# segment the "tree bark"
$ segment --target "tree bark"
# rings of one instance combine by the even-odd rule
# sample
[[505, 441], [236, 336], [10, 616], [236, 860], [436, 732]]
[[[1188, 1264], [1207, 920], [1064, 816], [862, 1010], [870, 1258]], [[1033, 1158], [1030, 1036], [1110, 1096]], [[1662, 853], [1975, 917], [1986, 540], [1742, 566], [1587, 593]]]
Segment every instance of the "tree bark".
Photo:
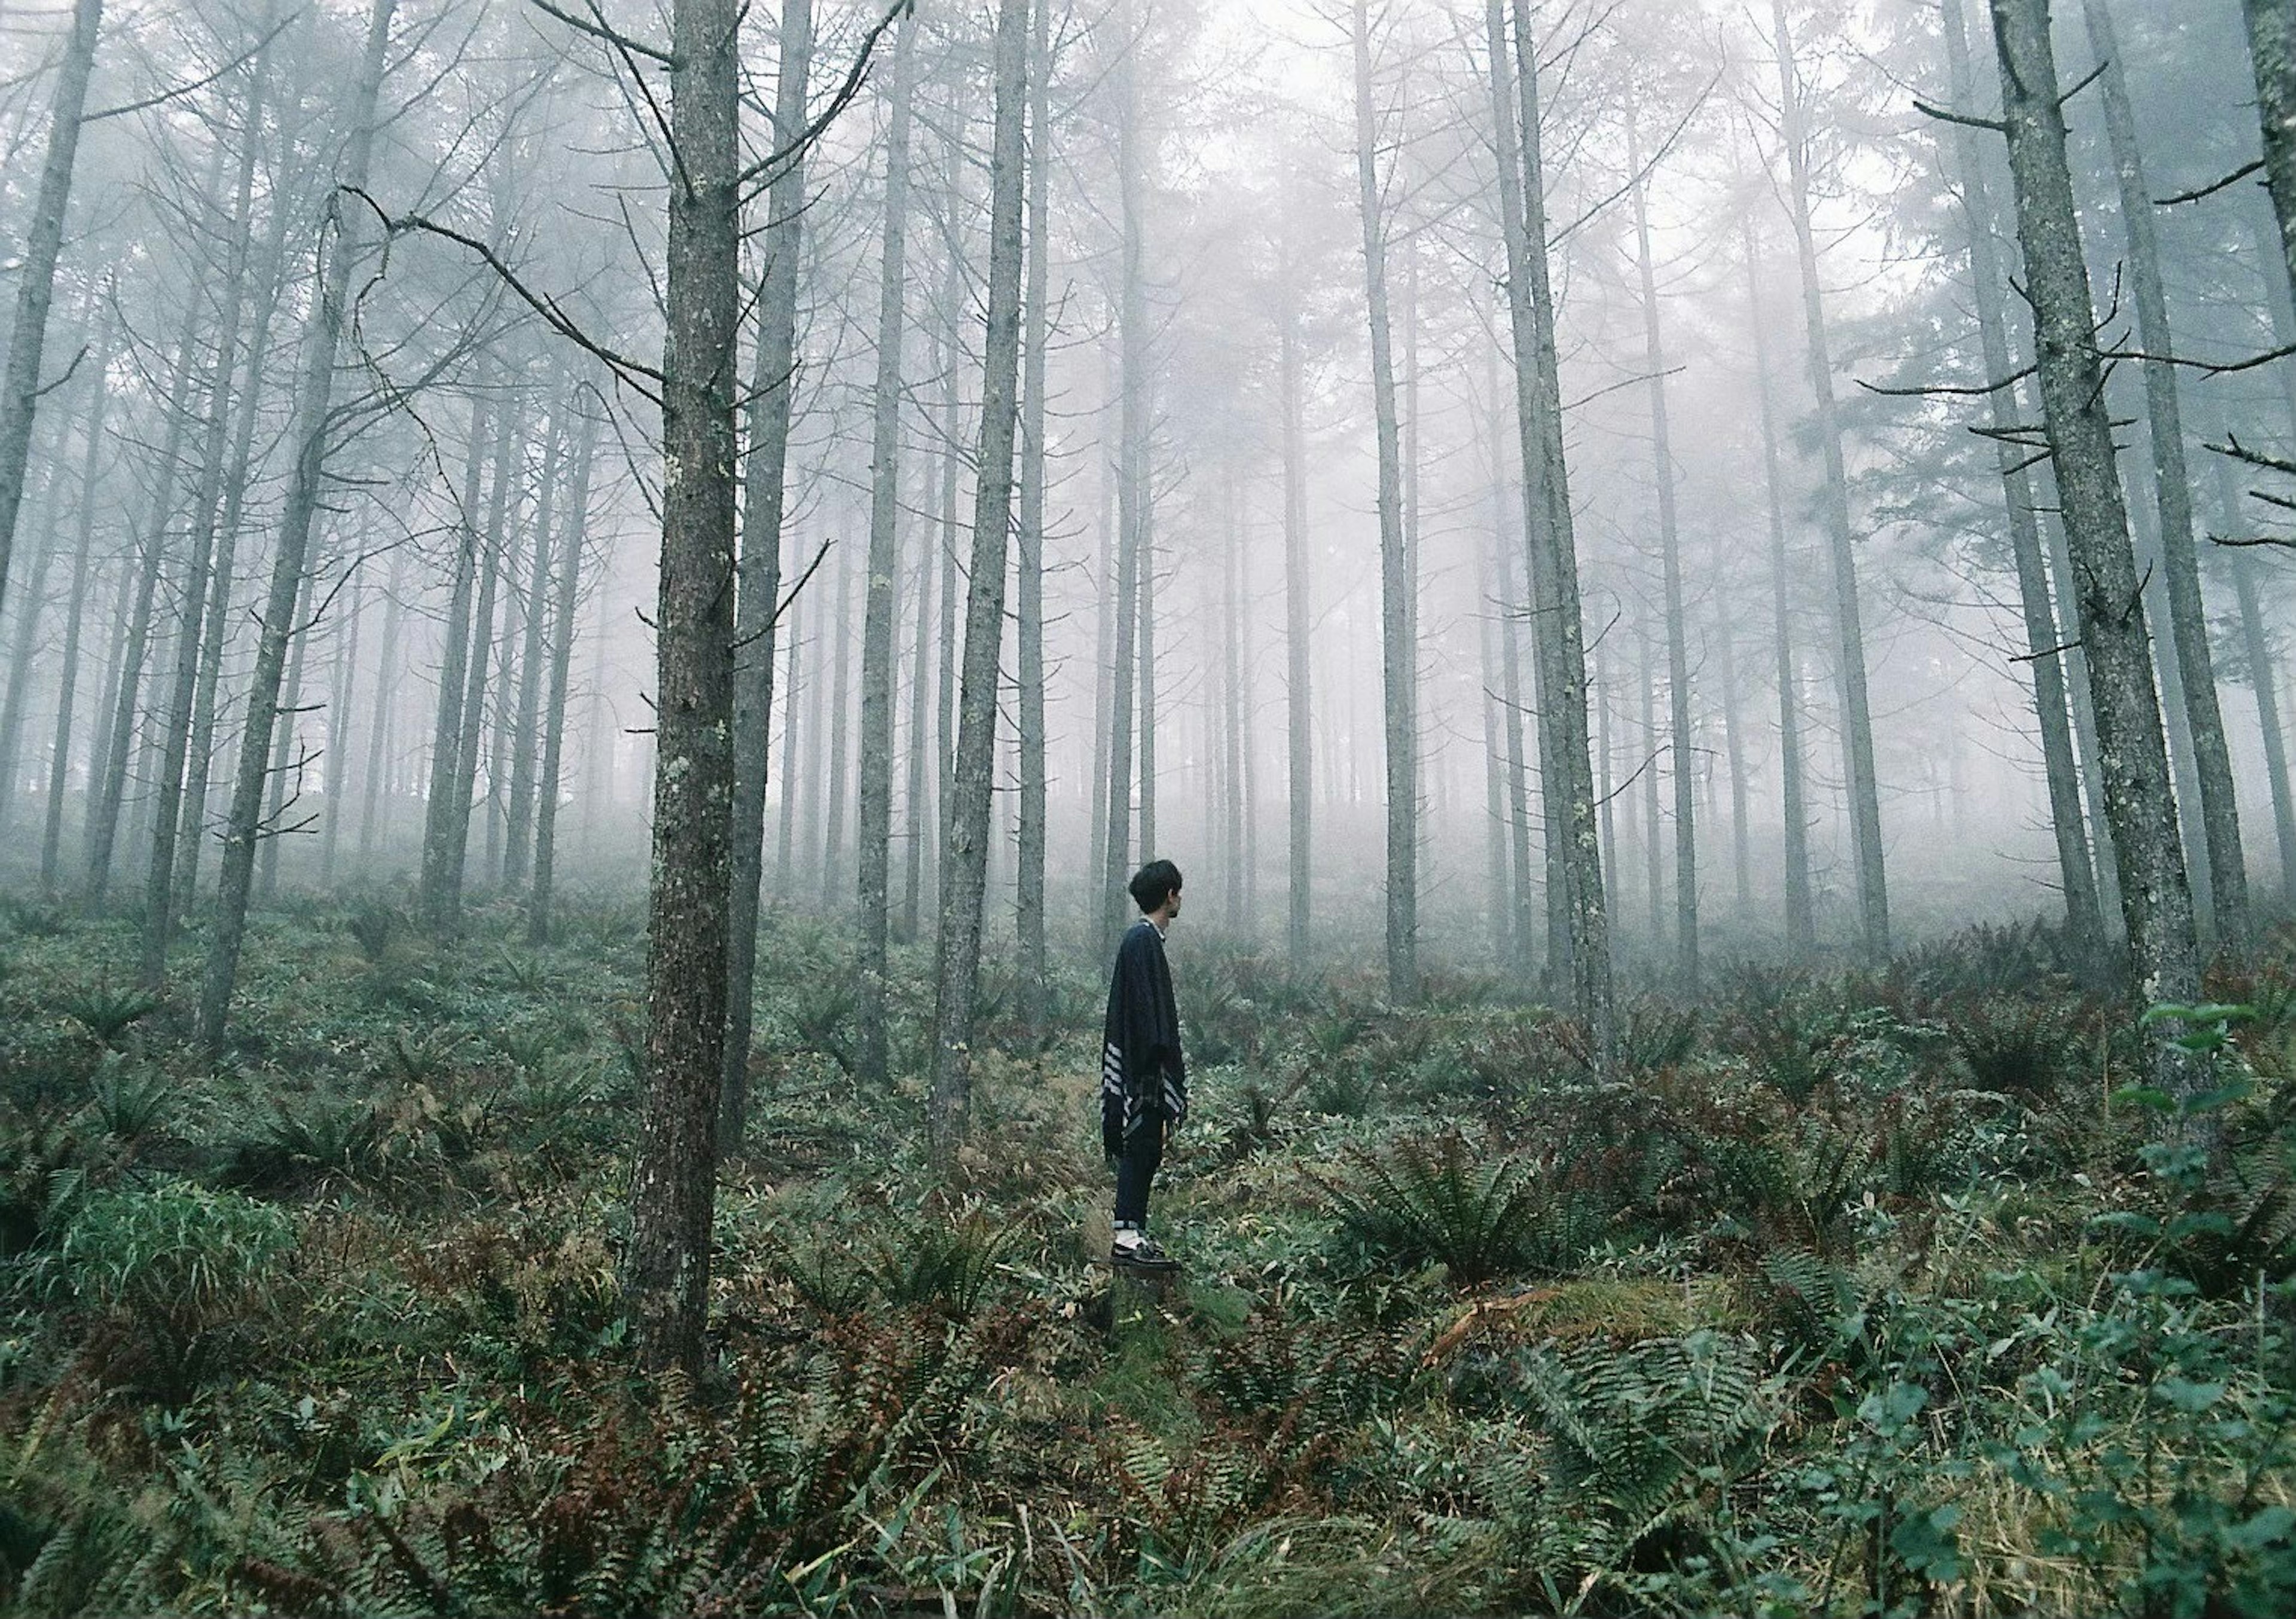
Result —
[[734, 669], [735, 396], [739, 308], [739, 0], [675, 0], [672, 10], [671, 130], [678, 162], [670, 182], [664, 364], [662, 543], [657, 619], [657, 748], [648, 974], [649, 1029], [622, 1280], [647, 1363], [699, 1375], [703, 1354], [726, 1011]]
[[1792, 564], [1784, 519], [1785, 503], [1759, 268], [1759, 250], [1750, 222], [1742, 223], [1763, 449], [1778, 699], [1783, 834], [1783, 902], [1788, 953], [1795, 961], [1808, 960], [1816, 943], [1815, 915], [1808, 839], [1808, 817], [1796, 642], [1792, 605]]
[[361, 789], [358, 856], [362, 871], [370, 869], [379, 810], [388, 790], [391, 756], [390, 745], [396, 709], [394, 668], [403, 617], [404, 559], [396, 557], [385, 592], [387, 603], [376, 659], [376, 681]]
[[1017, 623], [1019, 789], [1015, 894], [1020, 1014], [1033, 1040], [1041, 1043], [1047, 1036], [1049, 968], [1045, 915], [1048, 797], [1046, 732], [1043, 585], [1048, 466], [1046, 440], [1052, 126], [1049, 113], [1051, 0], [1037, 0], [1033, 7], [1029, 76], [1026, 330], [1023, 335], [1021, 502], [1018, 535]]
[[[2009, 439], [2016, 406], [2014, 389], [2004, 388], [1988, 394], [1988, 408], [2023, 617], [2046, 788], [2069, 932], [2085, 952], [2102, 948], [2103, 919], [2080, 797], [2079, 781], [2070, 722], [2063, 655], [2034, 506], [2027, 453]], [[2013, 363], [2002, 311], [2005, 294], [1994, 242], [1998, 224], [1991, 203], [1989, 177], [1972, 126], [1956, 125], [1952, 134], [1968, 229], [1970, 263], [1985, 376], [1989, 380], [2011, 377]], [[1958, 107], [1971, 104], [1973, 93], [1962, 0], [1955, 0], [1944, 15], [1950, 99]]]
[[1420, 992], [1417, 961], [1415, 650], [1411, 642], [1411, 579], [1405, 538], [1401, 459], [1388, 304], [1385, 226], [1382, 212], [1367, 0], [1353, 0], [1354, 118], [1378, 465], [1378, 506], [1382, 568], [1382, 630], [1386, 771], [1386, 957], [1389, 1000], [1398, 1006], [1416, 1003]]
[[750, 415], [738, 585], [727, 1031], [720, 1104], [722, 1141], [738, 1145], [746, 1132], [757, 936], [763, 876], [764, 821], [768, 780], [786, 508], [787, 453], [797, 381], [796, 329], [807, 201], [805, 151], [800, 138], [806, 124], [814, 35], [812, 0], [783, 0], [773, 128], [775, 150], [791, 153], [768, 187], [764, 270]]
[[990, 249], [981, 421], [954, 803], [950, 806], [936, 977], [937, 990], [930, 1121], [936, 1155], [947, 1165], [964, 1132], [969, 1098], [988, 845], [991, 817], [996, 716], [1017, 416], [1022, 266], [1022, 199], [1029, 23], [1029, 0], [999, 0], [995, 42], [996, 114], [991, 164]]
[[[2296, 901], [2296, 792], [2292, 792], [2285, 736], [2280, 711], [2277, 664], [2260, 603], [2256, 564], [2249, 547], [2234, 547], [2229, 560], [2238, 609], [2243, 650], [2258, 711], [2260, 742], [2265, 761], [2280, 863], [2283, 904]], [[2227, 537], [2247, 537], [2233, 464], [2228, 457], [2215, 456], [2217, 492]]]
[[859, 944], [855, 987], [859, 1079], [880, 1089], [890, 1081], [887, 1008], [894, 695], [893, 665], [899, 548], [899, 449], [906, 290], [906, 256], [911, 103], [914, 95], [914, 22], [904, 18], [896, 47], [887, 147], [873, 421], [869, 540], [865, 594], [859, 751], [857, 875]]
[[1287, 681], [1288, 834], [1287, 951], [1292, 972], [1303, 974], [1308, 962], [1312, 889], [1314, 744], [1312, 723], [1311, 604], [1307, 548], [1300, 313], [1288, 257], [1278, 271], [1279, 378], [1280, 382]]
[[[113, 322], [108, 312], [99, 325], [89, 388], [86, 454], [83, 462], [76, 523], [73, 569], [59, 679], [40, 864], [42, 891], [53, 894], [59, 881], [61, 845], [86, 603], [93, 565], [94, 516], [99, 491], [110, 401], [109, 372], [113, 349]], [[92, 767], [86, 802], [92, 805], [96, 778]]]
[[2278, 229], [2284, 265], [2292, 290], [2296, 291], [2296, 0], [2243, 0], [2243, 11], [2251, 49], [2267, 189]]
[[1732, 838], [1736, 903], [1742, 912], [1751, 911], [1753, 903], [1749, 824], [1749, 783], [1741, 711], [1742, 692], [1734, 649], [1736, 626], [1726, 609], [1718, 615], [1713, 633], [1722, 693], [1722, 712], [1732, 804]]
[[[2140, 1005], [2189, 1002], [2199, 987], [2199, 958], [2136, 562], [2118, 478], [2093, 308], [2065, 148], [2065, 130], [2045, 0], [1990, 0], [2019, 232], [2034, 319], [2040, 391], [2075, 578], [2080, 637], [2088, 654], [2106, 805], [2119, 867], [2122, 912], [2129, 942], [2132, 998]], [[2164, 1078], [2195, 1083], [2198, 1072], [2171, 1061], [2166, 1043], [2161, 1046]]]
[[1784, 0], [1772, 0], [1775, 47], [1780, 84], [1782, 130], [1790, 177], [1788, 195], [1800, 266], [1806, 329], [1808, 374], [1815, 400], [1816, 436], [1824, 461], [1823, 509], [1831, 552], [1845, 770], [1864, 956], [1872, 964], [1886, 960], [1891, 943], [1862, 621], [1841, 428], [1835, 401], [1827, 330], [1811, 218], [1807, 137]]
[[431, 747], [418, 902], [424, 926], [436, 933], [451, 926], [459, 884], [449, 870], [456, 856], [453, 830], [455, 815], [468, 805], [459, 788], [463, 697], [468, 676], [480, 546], [477, 516], [489, 422], [484, 391], [473, 395], [462, 490], [458, 505], [460, 537], [446, 623]]
[[552, 404], [533, 519], [528, 584], [521, 609], [521, 643], [517, 666], [519, 700], [510, 741], [511, 765], [505, 817], [502, 886], [512, 892], [525, 888], [530, 871], [542, 688], [545, 679], [545, 626], [552, 574], [556, 495], [562, 476], [570, 399], [561, 385]]
[[569, 689], [598, 422], [586, 413], [581, 419], [558, 560], [552, 612], [549, 687], [543, 720], [543, 755], [538, 775], [533, 877], [528, 902], [527, 934], [529, 946], [539, 949], [552, 942], [557, 839]]
[[335, 361], [345, 317], [353, 259], [365, 242], [364, 221], [357, 209], [347, 206], [344, 192], [365, 189], [378, 120], [377, 110], [395, 0], [373, 0], [338, 187], [328, 200], [327, 233], [332, 239], [305, 342], [291, 441], [295, 453], [266, 601], [222, 857], [217, 920], [207, 962], [200, 1013], [199, 1041], [210, 1056], [220, 1055], [244, 935], [268, 765], [268, 752], [314, 527], [324, 487]]
[[45, 383], [42, 374], [47, 323], [73, 181], [84, 112], [102, 21], [103, 0], [75, 0], [70, 34], [66, 44], [50, 115], [48, 145], [17, 273], [18, 285], [4, 373], [0, 375], [0, 605], [4, 607], [12, 543], [24, 495], [34, 423]]
[[1652, 256], [1637, 124], [1630, 111], [1628, 133], [1630, 190], [1636, 229], [1640, 288], [1644, 315], [1645, 359], [1651, 409], [1666, 623], [1670, 730], [1669, 756], [1675, 816], [1676, 958], [1682, 994], [1695, 994], [1700, 980], [1694, 746], [1691, 710], [1690, 672], [1680, 541], [1667, 402], [1665, 353]]
[[1148, 337], [1144, 292], [1144, 230], [1136, 12], [1128, 1], [1119, 12], [1117, 156], [1121, 226], [1120, 281], [1117, 317], [1120, 392], [1117, 478], [1116, 577], [1107, 766], [1105, 865], [1096, 909], [1103, 944], [1110, 944], [1127, 922], [1122, 897], [1132, 863], [1132, 811], [1136, 746], [1135, 713], [1144, 542], [1151, 522], [1147, 442], [1151, 425], [1147, 394]]
[[1515, 71], [1509, 86], [1503, 23], [1493, 3], [1488, 11], [1511, 323], [1517, 384], [1539, 713], [1542, 796], [1549, 846], [1550, 917], [1561, 921], [1557, 969], [1569, 966], [1573, 1008], [1592, 1033], [1599, 1065], [1607, 1073], [1614, 1055], [1612, 961], [1588, 727], [1589, 694], [1577, 558], [1563, 445], [1553, 292], [1548, 271], [1536, 49], [1527, 0], [1513, 0]]
[[2214, 674], [2194, 538], [2192, 489], [2173, 356], [2173, 337], [2162, 284], [2152, 204], [2108, 0], [2084, 0], [2091, 46], [2104, 68], [2102, 82], [2106, 127], [2117, 178], [2137, 318], [2160, 543], [2172, 649], [2181, 679], [2183, 703], [2199, 787], [2197, 816], [2204, 841], [2211, 911], [2218, 937], [2236, 944], [2248, 931], [2247, 881], [2232, 767]]

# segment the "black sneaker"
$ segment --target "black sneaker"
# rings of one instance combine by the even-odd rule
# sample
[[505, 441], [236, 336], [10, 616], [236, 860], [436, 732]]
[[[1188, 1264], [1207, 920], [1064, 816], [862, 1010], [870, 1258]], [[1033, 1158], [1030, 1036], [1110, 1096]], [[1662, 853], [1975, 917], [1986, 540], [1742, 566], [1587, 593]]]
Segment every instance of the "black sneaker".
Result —
[[1113, 1266], [1145, 1271], [1161, 1273], [1175, 1271], [1179, 1268], [1178, 1263], [1151, 1239], [1143, 1236], [1134, 1242], [1117, 1241], [1111, 1244], [1111, 1262]]

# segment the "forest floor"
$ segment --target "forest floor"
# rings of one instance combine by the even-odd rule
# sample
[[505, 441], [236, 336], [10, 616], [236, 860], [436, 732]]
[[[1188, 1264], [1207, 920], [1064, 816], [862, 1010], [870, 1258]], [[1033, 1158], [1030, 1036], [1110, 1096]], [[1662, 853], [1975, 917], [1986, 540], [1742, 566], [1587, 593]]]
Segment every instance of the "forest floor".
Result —
[[[1169, 1160], [1154, 1223], [1187, 1268], [1162, 1296], [1112, 1295], [1095, 1108], [1097, 973], [1058, 985], [1061, 1037], [1039, 1052], [1013, 1023], [1009, 976], [992, 983], [971, 1141], [953, 1178], [928, 1170], [916, 1083], [870, 1094], [848, 1075], [851, 978], [834, 929], [769, 916], [760, 961], [756, 1114], [721, 1178], [710, 1376], [700, 1387], [642, 1380], [619, 1318], [613, 1272], [641, 1018], [642, 912], [603, 904], [573, 914], [558, 948], [525, 950], [510, 912], [477, 912], [455, 945], [432, 945], [383, 905], [313, 904], [258, 919], [232, 1061], [201, 1065], [175, 1010], [134, 993], [135, 928], [19, 904], [0, 928], [0, 1603], [8, 1612], [1199, 1614], [2010, 1612], [2287, 1615], [2296, 1602], [2296, 945], [2285, 938], [2219, 976], [2195, 1038], [2222, 1091], [2182, 1124], [2140, 1087], [2134, 1032], [2038, 929], [1976, 931], [1860, 977], [1739, 969], [1697, 1005], [1636, 1007], [1621, 1072], [1598, 1081], [1571, 1026], [1480, 980], [1439, 983], [1422, 1010], [1382, 1009], [1368, 980], [1295, 982], [1270, 961], [1191, 938], [1178, 953], [1198, 1109]], [[920, 1051], [927, 962], [904, 955], [896, 1051]]]

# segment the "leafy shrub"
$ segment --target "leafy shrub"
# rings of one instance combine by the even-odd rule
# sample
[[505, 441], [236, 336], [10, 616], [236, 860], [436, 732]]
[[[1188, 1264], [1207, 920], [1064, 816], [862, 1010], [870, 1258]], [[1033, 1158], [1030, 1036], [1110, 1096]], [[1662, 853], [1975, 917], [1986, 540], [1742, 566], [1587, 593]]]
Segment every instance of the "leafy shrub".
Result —
[[80, 1205], [52, 1250], [42, 1256], [40, 1273], [50, 1298], [113, 1317], [130, 1331], [130, 1364], [165, 1392], [187, 1391], [226, 1360], [234, 1338], [270, 1307], [282, 1262], [297, 1242], [296, 1223], [287, 1212], [228, 1191], [171, 1179], [147, 1189], [124, 1185], [90, 1194]]
[[332, 1183], [373, 1184], [384, 1178], [388, 1165], [389, 1124], [381, 1108], [365, 1099], [316, 1094], [293, 1106], [275, 1098], [265, 1122], [228, 1146], [223, 1178], [233, 1186], [275, 1194], [309, 1190]]
[[1554, 1268], [1588, 1234], [1582, 1209], [1559, 1194], [1538, 1163], [1509, 1154], [1475, 1162], [1459, 1133], [1448, 1132], [1431, 1138], [1406, 1138], [1380, 1157], [1359, 1149], [1346, 1155], [1355, 1173], [1352, 1183], [1321, 1182], [1341, 1222], [1377, 1256], [1400, 1263], [1440, 1263], [1456, 1283], [1470, 1287], [1528, 1270]]
[[157, 1010], [161, 1003], [159, 997], [136, 989], [113, 989], [107, 984], [74, 988], [61, 998], [57, 1009], [73, 1021], [78, 1023], [106, 1048], [115, 1048], [128, 1028]]

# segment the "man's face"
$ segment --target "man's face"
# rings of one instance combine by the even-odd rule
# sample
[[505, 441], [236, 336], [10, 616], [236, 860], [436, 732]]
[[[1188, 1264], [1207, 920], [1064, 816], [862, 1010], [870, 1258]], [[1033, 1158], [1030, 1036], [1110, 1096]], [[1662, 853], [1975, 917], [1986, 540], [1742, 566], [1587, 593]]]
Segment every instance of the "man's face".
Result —
[[1182, 894], [1180, 889], [1175, 887], [1169, 894], [1166, 906], [1168, 917], [1176, 920], [1180, 914], [1182, 904]]

